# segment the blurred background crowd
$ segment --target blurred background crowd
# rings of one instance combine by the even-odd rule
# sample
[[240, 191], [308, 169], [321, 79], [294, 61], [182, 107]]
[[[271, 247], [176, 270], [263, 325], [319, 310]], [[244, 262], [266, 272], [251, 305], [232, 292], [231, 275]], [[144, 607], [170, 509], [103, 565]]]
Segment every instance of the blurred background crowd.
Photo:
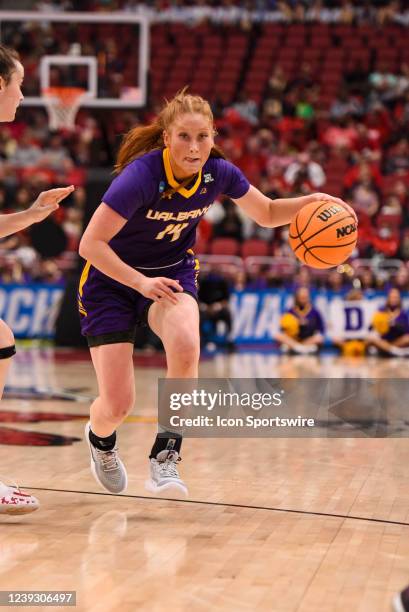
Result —
[[[409, 2], [284, 1], [222, 2], [223, 9], [247, 11], [251, 18], [216, 20], [204, 16], [187, 25], [183, 20], [183, 9], [212, 7], [212, 2], [148, 2], [143, 5], [163, 16], [163, 10], [179, 9], [180, 17], [165, 24], [159, 17], [151, 25], [151, 53], [148, 105], [140, 110], [80, 110], [75, 131], [50, 132], [44, 108], [21, 107], [16, 121], [0, 130], [0, 210], [6, 212], [26, 209], [40, 190], [56, 185], [75, 183], [77, 191], [47, 223], [0, 242], [0, 275], [3, 283], [25, 280], [59, 281], [77, 265], [76, 250], [83, 229], [87, 182], [94, 169], [105, 169], [108, 182], [121, 135], [135, 124], [150, 120], [163, 100], [185, 85], [210, 100], [216, 120], [218, 143], [230, 159], [242, 169], [252, 183], [272, 198], [324, 191], [342, 197], [356, 208], [360, 224], [359, 243], [350, 265], [325, 274], [297, 269], [287, 242], [288, 228], [263, 229], [243, 217], [228, 198], [218, 200], [200, 224], [196, 252], [206, 255], [235, 257], [236, 264], [225, 276], [230, 287], [263, 287], [297, 284], [300, 273], [306, 284], [347, 290], [359, 288], [364, 291], [397, 283], [402, 290], [408, 289], [409, 225], [409, 52], [405, 22]], [[26, 22], [8, 24], [3, 31], [3, 42], [19, 50], [26, 69], [24, 94], [39, 95], [38, 59], [48, 53], [97, 55], [99, 63], [99, 96], [120, 96], [128, 84], [127, 75], [138, 68], [131, 31], [100, 25], [98, 32], [76, 23]], [[140, 10], [140, 3], [125, 1], [84, 1], [36, 2], [37, 10]], [[282, 16], [269, 22], [253, 18], [256, 11]], [[54, 71], [52, 84], [62, 84], [60, 72]], [[12, 9], [12, 2], [2, 1], [0, 9]], [[33, 8], [32, 3], [20, 2], [19, 8]]]

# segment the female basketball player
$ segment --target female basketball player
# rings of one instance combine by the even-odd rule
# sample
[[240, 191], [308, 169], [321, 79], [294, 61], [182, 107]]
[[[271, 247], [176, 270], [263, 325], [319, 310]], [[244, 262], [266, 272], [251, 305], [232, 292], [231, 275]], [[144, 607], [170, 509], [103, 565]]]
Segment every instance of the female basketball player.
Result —
[[[23, 99], [21, 88], [24, 75], [24, 70], [15, 52], [0, 45], [0, 122], [8, 122], [13, 120], [18, 106]], [[54, 189], [41, 193], [32, 206], [27, 210], [14, 214], [0, 215], [0, 238], [7, 236], [44, 219], [58, 208], [58, 203], [66, 197], [73, 191], [74, 187], [70, 187]], [[31, 512], [39, 508], [39, 502], [35, 497], [23, 492], [16, 486], [12, 487], [0, 482], [0, 513], [17, 514]], [[0, 399], [3, 393], [6, 375], [11, 361], [11, 357], [15, 354], [14, 338], [11, 330], [4, 321], [0, 319]]]
[[[165, 105], [154, 123], [144, 127], [136, 127], [127, 134], [120, 149], [116, 169], [118, 173], [93, 216], [80, 242], [80, 254], [87, 260], [79, 284], [79, 307], [83, 335], [87, 336], [100, 394], [92, 404], [90, 422], [85, 429], [91, 455], [91, 469], [96, 479], [108, 491], [116, 493], [123, 491], [127, 483], [126, 470], [118, 455], [115, 431], [134, 405], [134, 372], [132, 358], [135, 324], [144, 319], [163, 342], [167, 361], [167, 376], [171, 378], [196, 378], [198, 374], [199, 350], [199, 312], [197, 302], [197, 286], [198, 264], [191, 249], [195, 242], [196, 225], [220, 193], [226, 194], [255, 221], [263, 226], [274, 227], [289, 223], [301, 207], [314, 200], [341, 202], [336, 198], [322, 194], [272, 201], [250, 184], [238, 168], [226, 160], [214, 143], [213, 117], [209, 104], [199, 96], [188, 95], [184, 89]], [[180, 458], [181, 438], [165, 431], [157, 435], [150, 454], [151, 479], [146, 483], [150, 492], [187, 493], [186, 486], [179, 477], [176, 464]]]

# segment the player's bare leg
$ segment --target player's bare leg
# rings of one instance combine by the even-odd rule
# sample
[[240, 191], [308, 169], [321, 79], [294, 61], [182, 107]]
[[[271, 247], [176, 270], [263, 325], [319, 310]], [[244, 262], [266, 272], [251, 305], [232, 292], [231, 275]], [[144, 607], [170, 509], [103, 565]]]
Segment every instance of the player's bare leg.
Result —
[[[39, 503], [37, 498], [25, 492], [21, 491], [17, 485], [11, 486], [0, 481], [0, 513], [13, 515], [30, 513], [39, 508]], [[2, 397], [4, 389], [6, 377], [11, 363], [11, 358], [15, 352], [14, 337], [11, 330], [4, 321], [0, 319], [0, 398]]]
[[302, 342], [296, 340], [290, 336], [283, 332], [278, 332], [275, 336], [276, 341], [280, 343], [280, 347], [287, 347], [296, 353], [301, 354], [309, 354], [313, 353], [317, 351], [317, 340], [316, 336], [322, 336], [318, 334]]
[[119, 493], [125, 490], [127, 485], [127, 473], [124, 465], [119, 457], [116, 441], [116, 429], [124, 420], [134, 406], [135, 396], [134, 376], [132, 356], [133, 344], [129, 343], [118, 343], [92, 347], [90, 350], [98, 381], [99, 395], [93, 403], [90, 411], [91, 417], [85, 428], [85, 437], [89, 447], [91, 458], [91, 469], [96, 480], [108, 491], [114, 493]]
[[371, 333], [367, 339], [367, 348], [372, 346], [385, 353], [398, 357], [405, 357], [409, 356], [409, 352], [407, 346], [403, 341], [402, 346], [396, 341], [393, 343], [386, 340], [380, 337], [375, 333]]
[[[167, 361], [167, 378], [185, 378], [196, 379], [198, 375], [198, 368], [200, 352], [199, 313], [197, 302], [190, 295], [186, 294], [178, 294], [178, 304], [174, 305], [168, 302], [155, 303], [150, 307], [148, 320], [151, 328], [161, 339], [165, 349]], [[146, 483], [147, 489], [152, 492], [165, 495], [187, 495], [188, 491], [177, 470], [177, 464], [180, 458], [181, 437], [171, 438], [168, 433], [167, 437], [157, 437], [150, 456], [151, 477]]]

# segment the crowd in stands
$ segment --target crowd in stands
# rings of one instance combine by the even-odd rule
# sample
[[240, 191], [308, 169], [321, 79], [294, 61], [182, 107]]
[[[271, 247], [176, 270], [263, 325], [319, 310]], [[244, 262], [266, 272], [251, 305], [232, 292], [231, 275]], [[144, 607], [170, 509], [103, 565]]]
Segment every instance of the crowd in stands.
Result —
[[[215, 22], [230, 20], [245, 25], [247, 19], [252, 17], [261, 21], [264, 14], [269, 14], [269, 19], [276, 19], [291, 23], [296, 22], [320, 20], [320, 21], [349, 23], [358, 22], [369, 22], [381, 25], [389, 21], [401, 20], [409, 7], [408, 0], [358, 0], [353, 2], [349, 0], [237, 0], [158, 0], [145, 0], [141, 3], [137, 0], [36, 0], [34, 9], [44, 11], [67, 11], [71, 10], [82, 11], [109, 12], [122, 10], [140, 12], [148, 9], [151, 18], [170, 19], [188, 15], [192, 23], [197, 23], [204, 18], [209, 18]], [[20, 0], [18, 7], [21, 10], [32, 10], [33, 4], [31, 0]], [[11, 0], [0, 0], [0, 8], [16, 9]]]
[[[359, 58], [342, 66], [342, 76], [338, 88], [328, 97], [317, 80], [316, 68], [307, 60], [300, 62], [297, 69], [289, 72], [279, 62], [275, 63], [262, 96], [254, 95], [243, 87], [245, 74], [231, 99], [226, 101], [216, 95], [209, 96], [216, 120], [218, 143], [229, 158], [242, 169], [251, 182], [272, 198], [326, 191], [350, 201], [359, 216], [359, 243], [353, 258], [394, 258], [407, 262], [409, 254], [409, 62], [372, 62], [366, 56], [367, 64]], [[83, 188], [89, 168], [112, 168], [120, 136], [136, 123], [150, 121], [161, 98], [151, 93], [148, 107], [142, 110], [104, 111], [80, 110], [75, 132], [50, 133], [45, 112], [41, 109], [23, 107], [18, 114], [17, 121], [0, 129], [0, 210], [4, 212], [26, 208], [39, 191], [52, 185], [75, 183], [79, 188], [50, 221], [56, 239], [43, 243], [30, 232], [2, 241], [0, 260], [5, 280], [27, 275], [23, 261], [29, 261], [28, 248], [42, 264], [64, 255], [63, 260], [58, 260], [56, 275], [71, 263], [81, 235], [85, 197]], [[262, 255], [292, 258], [287, 240], [288, 228], [273, 229], [261, 228], [243, 216], [232, 202], [225, 198], [215, 203], [199, 227], [197, 252], [217, 254], [216, 240], [231, 239], [235, 255], [253, 254], [247, 247], [252, 240], [263, 244]], [[26, 93], [35, 95], [37, 59], [45, 53], [50, 42], [40, 27], [32, 24], [24, 31], [8, 30], [4, 41], [19, 50], [27, 67], [25, 85]], [[114, 53], [107, 70], [114, 83], [123, 66], [111, 40], [100, 39], [98, 53]], [[255, 275], [247, 274], [246, 283], [270, 286], [276, 283], [267, 266]], [[81, 2], [81, 7], [106, 10], [123, 7], [123, 2]], [[371, 3], [380, 11], [393, 5], [399, 11], [406, 10], [406, 3]], [[294, 11], [301, 4], [307, 9], [318, 3], [276, 2], [277, 6], [290, 5]], [[69, 41], [51, 40], [52, 51], [65, 52], [58, 45], [69, 47]], [[346, 9], [348, 2], [322, 2], [323, 7]], [[75, 2], [43, 3], [42, 9], [46, 4], [78, 9]], [[11, 254], [21, 253], [14, 269], [10, 271]], [[343, 285], [347, 286], [352, 278], [343, 274]], [[372, 284], [379, 286], [385, 279], [376, 278]], [[354, 7], [366, 7], [368, 3], [354, 3]], [[44, 276], [50, 278], [54, 276], [48, 269]], [[226, 6], [239, 4], [226, 1]]]

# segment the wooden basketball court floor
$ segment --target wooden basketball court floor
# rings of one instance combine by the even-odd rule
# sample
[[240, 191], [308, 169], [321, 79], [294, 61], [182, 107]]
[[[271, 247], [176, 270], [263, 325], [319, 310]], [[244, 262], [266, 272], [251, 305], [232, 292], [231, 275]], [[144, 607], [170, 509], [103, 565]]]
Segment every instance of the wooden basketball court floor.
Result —
[[[93, 612], [112, 611], [178, 611], [373, 612], [390, 610], [391, 596], [409, 582], [409, 440], [404, 438], [374, 439], [188, 439], [184, 443], [180, 470], [189, 487], [189, 498], [184, 501], [154, 499], [143, 489], [148, 470], [147, 456], [155, 433], [157, 377], [164, 374], [164, 358], [141, 355], [135, 359], [137, 400], [133, 416], [119, 431], [120, 453], [128, 469], [129, 487], [125, 495], [115, 496], [103, 493], [90, 473], [88, 451], [82, 439], [90, 398], [96, 393], [96, 381], [87, 353], [37, 349], [18, 351], [8, 382], [11, 394], [1, 403], [1, 476], [11, 476], [39, 497], [42, 506], [38, 512], [20, 517], [0, 517], [0, 590], [74, 590], [77, 594], [77, 610]], [[346, 360], [336, 357], [284, 357], [253, 353], [214, 357], [201, 363], [202, 377], [407, 377], [406, 360]], [[45, 392], [33, 397], [19, 392], [30, 387], [61, 392], [61, 399], [50, 399]], [[65, 401], [64, 393], [78, 395], [79, 402]]]

